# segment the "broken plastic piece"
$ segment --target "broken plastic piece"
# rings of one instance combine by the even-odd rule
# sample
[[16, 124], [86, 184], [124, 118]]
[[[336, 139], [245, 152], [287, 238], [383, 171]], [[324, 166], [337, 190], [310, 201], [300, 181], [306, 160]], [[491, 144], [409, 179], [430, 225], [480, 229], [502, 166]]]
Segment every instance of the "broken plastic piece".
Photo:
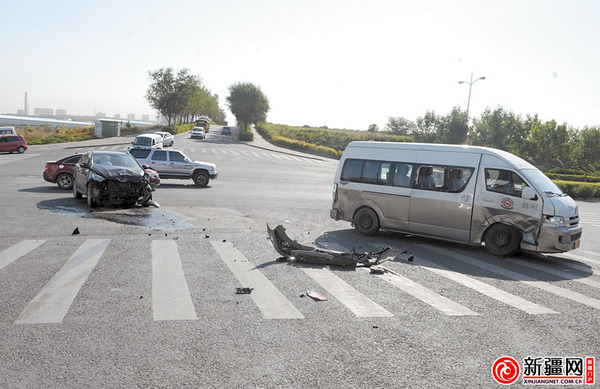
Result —
[[384, 274], [385, 270], [383, 267], [379, 266], [372, 266], [370, 269], [370, 273], [379, 275]]
[[327, 301], [327, 297], [315, 291], [311, 290], [306, 292], [307, 295], [315, 300], [320, 301]]
[[250, 294], [254, 288], [249, 288], [245, 287], [247, 288], [236, 288], [236, 294]]
[[356, 266], [370, 267], [374, 265], [378, 265], [386, 261], [395, 259], [399, 254], [406, 253], [406, 249], [400, 249], [398, 250], [387, 247], [380, 251], [370, 252], [358, 253], [353, 250], [350, 252], [339, 252], [330, 250], [320, 249], [300, 244], [290, 239], [285, 232], [285, 228], [280, 224], [274, 229], [270, 229], [267, 223], [267, 230], [275, 250], [287, 260], [293, 262], [300, 262], [321, 265], [349, 267], [358, 267]]
[[80, 233], [78, 227], [74, 229], [72, 233], [72, 235], [79, 235]]

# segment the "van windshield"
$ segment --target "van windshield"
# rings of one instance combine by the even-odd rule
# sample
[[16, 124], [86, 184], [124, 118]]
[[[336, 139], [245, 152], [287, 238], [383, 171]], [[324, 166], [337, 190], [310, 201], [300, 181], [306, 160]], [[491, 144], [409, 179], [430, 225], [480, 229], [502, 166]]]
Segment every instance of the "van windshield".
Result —
[[141, 137], [139, 137], [135, 139], [134, 144], [139, 145], [151, 145], [151, 138]]
[[538, 169], [523, 169], [522, 171], [524, 175], [531, 183], [535, 188], [542, 192], [546, 194], [560, 196], [566, 196], [558, 186]]

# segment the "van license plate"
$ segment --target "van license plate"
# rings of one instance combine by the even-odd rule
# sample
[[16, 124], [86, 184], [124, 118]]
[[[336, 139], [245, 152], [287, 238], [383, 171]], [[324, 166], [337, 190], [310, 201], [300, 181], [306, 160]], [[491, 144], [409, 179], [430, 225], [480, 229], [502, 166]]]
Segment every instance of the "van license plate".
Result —
[[572, 249], [576, 249], [579, 248], [580, 245], [580, 241], [577, 241], [573, 243], [573, 245]]

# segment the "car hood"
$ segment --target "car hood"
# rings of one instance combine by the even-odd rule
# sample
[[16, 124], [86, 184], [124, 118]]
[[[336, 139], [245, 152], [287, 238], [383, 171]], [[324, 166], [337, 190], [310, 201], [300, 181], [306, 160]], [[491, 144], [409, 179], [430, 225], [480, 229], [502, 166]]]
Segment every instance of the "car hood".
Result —
[[117, 180], [123, 182], [138, 182], [144, 178], [145, 172], [141, 169], [131, 169], [120, 167], [107, 166], [97, 165], [90, 169], [96, 173], [107, 179], [112, 179]]

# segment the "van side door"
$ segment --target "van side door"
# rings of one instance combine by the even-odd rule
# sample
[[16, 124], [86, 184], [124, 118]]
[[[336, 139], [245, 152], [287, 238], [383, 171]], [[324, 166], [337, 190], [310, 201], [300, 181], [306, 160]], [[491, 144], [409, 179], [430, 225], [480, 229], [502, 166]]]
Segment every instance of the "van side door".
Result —
[[464, 242], [468, 242], [470, 238], [471, 221], [476, 179], [475, 174], [477, 164], [471, 161], [472, 166], [455, 166], [443, 164], [420, 164], [414, 179], [410, 205], [409, 224], [409, 231], [414, 233], [427, 235]]

